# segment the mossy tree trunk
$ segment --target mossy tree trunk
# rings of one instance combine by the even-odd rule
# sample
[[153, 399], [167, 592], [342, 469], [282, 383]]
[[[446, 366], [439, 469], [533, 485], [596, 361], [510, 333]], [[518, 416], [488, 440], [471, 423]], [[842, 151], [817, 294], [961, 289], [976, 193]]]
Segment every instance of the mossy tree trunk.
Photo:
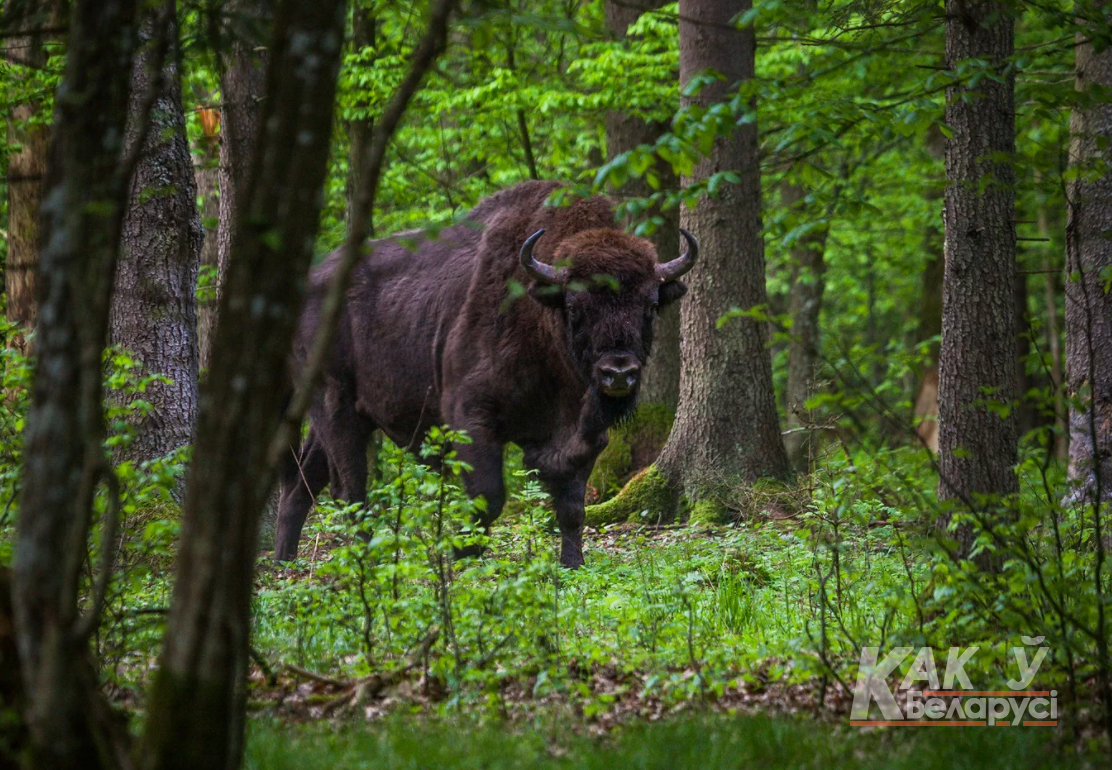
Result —
[[[698, 162], [687, 185], [704, 180], [725, 169], [738, 174], [739, 182], [722, 184], [719, 194], [682, 211], [682, 223], [700, 239], [702, 260], [685, 279], [690, 291], [681, 303], [681, 382], [679, 406], [672, 432], [657, 464], [662, 472], [692, 500], [709, 495], [715, 486], [791, 474], [777, 416], [765, 322], [752, 318], [733, 318], [718, 329], [718, 320], [733, 308], [751, 309], [767, 306], [763, 236], [761, 230], [761, 198], [757, 122], [750, 119], [717, 140], [709, 156]], [[685, 86], [694, 77], [712, 69], [724, 77], [683, 100], [685, 106], [704, 107], [727, 100], [753, 77], [756, 41], [753, 27], [736, 28], [735, 20], [752, 6], [749, 0], [684, 0], [680, 5], [680, 82]], [[756, 110], [755, 100], [749, 100], [749, 110]]]
[[[203, 238], [191, 155], [186, 134], [177, 51], [177, 16], [166, 21], [171, 48], [163, 58], [161, 74], [156, 71], [154, 40], [158, 30], [158, 10], [146, 14], [140, 34], [141, 49], [133, 64], [128, 126], [125, 141], [129, 152], [140, 152], [131, 185], [110, 319], [110, 341], [133, 354], [145, 374], [164, 375], [168, 381], [153, 380], [141, 397], [152, 405], [150, 411], [132, 416], [133, 439], [116, 453], [117, 460], [147, 461], [190, 443], [197, 409], [198, 351], [195, 291]], [[144, 113], [152, 89], [156, 88], [148, 119]], [[118, 396], [120, 403], [132, 400], [132, 394]], [[142, 149], [133, 145], [143, 139]]]

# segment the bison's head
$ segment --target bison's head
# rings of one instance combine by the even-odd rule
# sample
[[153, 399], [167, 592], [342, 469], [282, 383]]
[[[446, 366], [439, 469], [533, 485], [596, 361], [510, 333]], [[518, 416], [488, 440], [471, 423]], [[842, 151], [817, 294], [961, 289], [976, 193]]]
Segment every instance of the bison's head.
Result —
[[555, 266], [538, 261], [533, 255], [533, 246], [545, 232], [542, 228], [527, 239], [519, 252], [522, 266], [534, 280], [529, 293], [539, 303], [560, 312], [571, 355], [585, 378], [602, 394], [613, 399], [633, 399], [639, 386], [641, 371], [651, 351], [654, 321], [660, 309], [682, 297], [687, 289], [678, 278], [693, 267], [698, 255], [698, 242], [688, 231], [680, 229], [688, 248], [679, 258], [660, 264], [651, 242], [613, 229], [586, 230], [562, 240], [554, 254]]

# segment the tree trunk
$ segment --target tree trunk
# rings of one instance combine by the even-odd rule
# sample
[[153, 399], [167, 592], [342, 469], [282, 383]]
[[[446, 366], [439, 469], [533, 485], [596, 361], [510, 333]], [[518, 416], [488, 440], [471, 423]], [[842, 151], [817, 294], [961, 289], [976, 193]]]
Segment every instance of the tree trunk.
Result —
[[[373, 118], [349, 120], [347, 127], [350, 146], [346, 187], [346, 220], [350, 228], [356, 193], [362, 183], [361, 174], [362, 160], [369, 148], [373, 129]], [[357, 52], [366, 47], [375, 45], [375, 19], [370, 9], [364, 7], [359, 0], [353, 0], [352, 4], [353, 50]], [[369, 234], [373, 235], [373, 222], [369, 219]]]
[[[792, 249], [793, 277], [788, 310], [792, 322], [785, 401], [789, 433], [785, 436], [784, 443], [790, 461], [795, 470], [802, 472], [809, 470], [811, 455], [811, 434], [805, 429], [810, 423], [805, 404], [813, 394], [813, 383], [819, 358], [820, 332], [819, 323], [825, 286], [825, 270], [824, 249], [828, 231], [825, 226], [811, 231], [801, 238]], [[802, 213], [806, 190], [798, 185], [788, 184], [785, 190], [785, 206], [799, 206]]]
[[[1046, 350], [1050, 363], [1049, 374], [1053, 394], [1054, 414], [1054, 432], [1052, 442], [1052, 451], [1055, 458], [1064, 463], [1068, 461], [1069, 430], [1062, 369], [1062, 358], [1058, 299], [1060, 268], [1055, 269], [1054, 254], [1048, 244], [1043, 253], [1042, 267], [1044, 275], [1044, 300], [1046, 324]], [[1044, 201], [1038, 208], [1037, 221], [1039, 237], [1049, 241], [1050, 235], [1049, 213]], [[1041, 182], [1041, 175], [1036, 173], [1036, 183]]]
[[[786, 477], [790, 472], [777, 417], [765, 322], [750, 318], [734, 318], [719, 329], [716, 322], [732, 308], [748, 309], [767, 305], [763, 239], [761, 229], [761, 192], [756, 121], [750, 120], [716, 142], [709, 157], [700, 160], [685, 185], [698, 182], [723, 169], [737, 172], [740, 182], [723, 184], [719, 196], [702, 199], [695, 208], [685, 208], [681, 215], [684, 226], [701, 239], [701, 261], [685, 279], [690, 291], [681, 303], [681, 367], [680, 398], [675, 425], [659, 460], [659, 469], [693, 499], [705, 497], [721, 485], [767, 477]], [[754, 77], [755, 37], [753, 28], [735, 29], [730, 21], [751, 7], [750, 0], [684, 0], [680, 6], [680, 64], [682, 85], [709, 68], [725, 76], [691, 97], [684, 97], [684, 104], [705, 107], [728, 99], [740, 83]]]
[[[130, 187], [130, 198], [123, 228], [122, 247], [116, 274], [116, 290], [110, 318], [110, 340], [134, 355], [144, 373], [164, 375], [169, 382], [153, 381], [139, 397], [152, 404], [149, 412], [132, 416], [133, 441], [117, 450], [115, 459], [141, 462], [161, 457], [191, 441], [197, 406], [198, 350], [195, 292], [203, 234], [196, 204], [197, 195], [181, 97], [181, 82], [178, 68], [176, 16], [170, 19], [165, 33], [173, 46], [164, 59], [161, 75], [153, 70], [155, 53], [151, 42], [158, 32], [156, 16], [148, 14], [140, 31], [141, 53], [134, 59], [126, 144], [132, 153], [142, 133], [146, 137]], [[156, 98], [150, 109], [149, 130], [143, 132], [144, 109], [152, 88], [157, 88]], [[131, 401], [133, 394], [116, 396], [119, 402]]]
[[[12, 109], [8, 129], [8, 142], [19, 146], [19, 150], [10, 154], [8, 164], [8, 250], [4, 273], [8, 320], [31, 332], [36, 320], [36, 291], [35, 280], [41, 246], [39, 212], [46, 169], [50, 126], [32, 122], [41, 111], [43, 105], [38, 101], [17, 105]], [[45, 33], [9, 38], [7, 58], [9, 62], [34, 70], [45, 69], [49, 54], [49, 37]], [[41, 3], [40, 13], [27, 13], [10, 21], [22, 30], [54, 28], [59, 22], [59, 11], [54, 2]]]
[[111, 562], [101, 556], [96, 584], [82, 616], [77, 605], [95, 491], [102, 481], [115, 490], [115, 476], [104, 457], [101, 354], [107, 338], [109, 305], [127, 182], [121, 171], [132, 57], [135, 53], [136, 0], [78, 0], [69, 11], [67, 64], [57, 96], [41, 223], [42, 231], [54, 234], [43, 242], [37, 288], [39, 307], [36, 366], [25, 435], [22, 496], [14, 568], [13, 604], [31, 740], [30, 765], [37, 768], [110, 767], [120, 761], [120, 734], [99, 691], [89, 655], [89, 639], [95, 628]]
[[[1099, 54], [1080, 32], [1076, 52], [1076, 89], [1095, 101], [1074, 109], [1071, 122], [1071, 162], [1084, 170], [1068, 185], [1067, 268], [1065, 316], [1067, 387], [1070, 403], [1069, 479], [1073, 485], [1066, 502], [1074, 504], [1112, 499], [1112, 294], [1106, 288], [1112, 261], [1112, 172], [1105, 167], [1100, 177], [1093, 179], [1086, 173], [1099, 163], [1112, 163], [1112, 105], [1103, 97], [1092, 94], [1093, 87], [1112, 89], [1112, 50], [1106, 47]], [[1106, 0], [1098, 6], [1107, 24], [1112, 24], [1112, 4]]]
[[[964, 507], [985, 508], [975, 495], [1007, 495], [1019, 489], [1013, 468], [1017, 461], [1016, 380], [1016, 249], [1013, 166], [1015, 151], [1014, 73], [1009, 62], [1014, 49], [1013, 18], [1005, 4], [988, 0], [946, 0], [946, 64], [952, 70], [968, 59], [984, 59], [1001, 81], [984, 77], [974, 88], [959, 83], [948, 88], [945, 119], [953, 134], [946, 148], [947, 187], [944, 198], [945, 252], [942, 341], [939, 365], [939, 498], [960, 500]], [[971, 531], [965, 527], [958, 535], [965, 553], [971, 548]]]
[[199, 352], [199, 367], [201, 371], [207, 370], [211, 354], [212, 339], [215, 331], [217, 306], [215, 281], [219, 263], [219, 213], [220, 209], [219, 186], [220, 173], [219, 162], [219, 110], [207, 108], [201, 110], [204, 133], [194, 154], [195, 162], [194, 174], [204, 234], [200, 263], [206, 281], [204, 289], [199, 293], [197, 304], [197, 332]]
[[[944, 234], [940, 219], [928, 219], [923, 238], [923, 249], [929, 255], [921, 277], [921, 292], [916, 337], [913, 341], [916, 345], [940, 335], [942, 330], [942, 305], [944, 274]], [[916, 432], [923, 443], [931, 452], [937, 454], [939, 450], [938, 431], [938, 364], [939, 346], [937, 342], [931, 342], [921, 379], [916, 388], [914, 417], [918, 422]], [[934, 160], [944, 160], [947, 140], [935, 123], [927, 131], [925, 146]], [[942, 188], [936, 185], [933, 178], [928, 180], [925, 198], [933, 205], [941, 206]]]
[[221, 105], [220, 182], [218, 242], [217, 307], [226, 278], [235, 224], [239, 216], [238, 202], [243, 196], [259, 132], [263, 97], [266, 90], [267, 49], [269, 24], [272, 17], [272, 0], [227, 0], [226, 10], [232, 21], [229, 26], [232, 39], [229, 52], [225, 56], [221, 81], [222, 101]]
[[[639, 391], [639, 402], [645, 404], [662, 404], [675, 411], [679, 397], [680, 357], [680, 306], [674, 302], [660, 313], [655, 328], [652, 354], [644, 371]], [[641, 145], [654, 143], [658, 137], [669, 130], [667, 123], [643, 121], [638, 116], [610, 110], [606, 117], [606, 133], [609, 160]], [[644, 11], [658, 8], [666, 4], [663, 0], [643, 0], [637, 5], [617, 0], [607, 0], [605, 10], [608, 28], [615, 39], [624, 40], [628, 29]], [[649, 238], [653, 243], [661, 260], [669, 260], [679, 254], [679, 211], [663, 211], [655, 207], [644, 214], [645, 218], [660, 216], [663, 220]], [[674, 190], [678, 181], [669, 163], [658, 159], [654, 169], [660, 180], [660, 190]], [[632, 197], [646, 197], [653, 192], [644, 179], [635, 179], [624, 185], [624, 192]], [[626, 223], [629, 227], [638, 223], [634, 221]]]
[[312, 259], [328, 159], [344, 25], [344, 0], [320, 0], [314, 4], [285, 0], [277, 8], [267, 81], [269, 88], [259, 121], [261, 127], [246, 188], [242, 187], [209, 374], [202, 394], [196, 445], [184, 509], [174, 592], [159, 669], [150, 694], [148, 725], [139, 754], [141, 766], [149, 768], [237, 768], [243, 749], [250, 610], [259, 518], [274, 479], [268, 451], [290, 391], [285, 364], [298, 316], [304, 277]]

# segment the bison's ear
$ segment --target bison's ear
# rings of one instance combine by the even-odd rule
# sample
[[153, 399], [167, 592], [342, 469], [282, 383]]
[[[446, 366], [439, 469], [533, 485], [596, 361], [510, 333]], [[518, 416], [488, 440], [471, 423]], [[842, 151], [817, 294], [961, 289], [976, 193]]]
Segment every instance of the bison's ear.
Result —
[[565, 305], [565, 293], [562, 286], [558, 286], [538, 283], [534, 282], [529, 289], [529, 293], [532, 298], [539, 303], [547, 307], [555, 309], [562, 309]]
[[687, 288], [685, 284], [677, 280], [673, 280], [665, 283], [660, 286], [658, 296], [658, 306], [662, 308], [678, 300], [686, 294]]

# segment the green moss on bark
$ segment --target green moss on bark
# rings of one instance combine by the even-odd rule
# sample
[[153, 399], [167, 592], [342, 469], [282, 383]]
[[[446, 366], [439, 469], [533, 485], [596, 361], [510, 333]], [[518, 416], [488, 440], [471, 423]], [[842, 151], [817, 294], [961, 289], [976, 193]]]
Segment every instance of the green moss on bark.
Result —
[[651, 465], [632, 478], [616, 496], [606, 502], [586, 507], [586, 524], [595, 527], [629, 521], [654, 523], [658, 521], [668, 521], [672, 519], [678, 502], [675, 489], [655, 466]]
[[633, 475], [653, 462], [667, 439], [674, 419], [674, 411], [662, 404], [649, 403], [639, 406], [631, 418], [610, 429], [608, 446], [598, 458], [588, 484], [600, 500], [606, 500], [620, 491]]
[[715, 498], [704, 498], [696, 501], [691, 508], [688, 521], [692, 526], [716, 526], [726, 523], [728, 515], [727, 507]]

